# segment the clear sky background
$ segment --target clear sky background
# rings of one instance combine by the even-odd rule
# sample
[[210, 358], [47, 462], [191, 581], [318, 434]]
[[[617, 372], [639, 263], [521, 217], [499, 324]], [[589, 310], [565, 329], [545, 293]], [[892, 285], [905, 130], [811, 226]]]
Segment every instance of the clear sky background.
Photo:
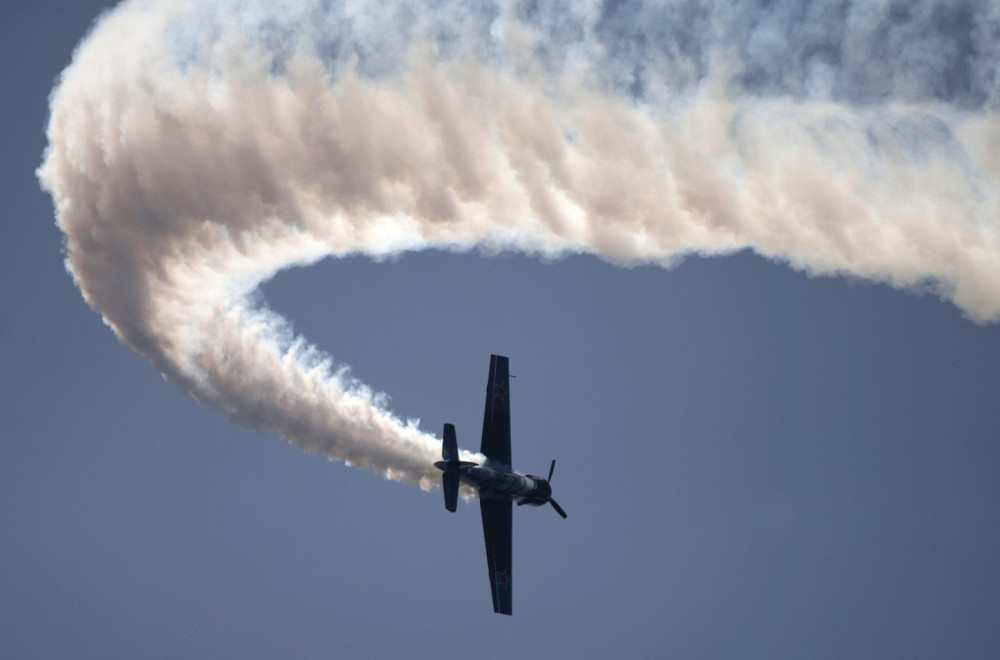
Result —
[[514, 525], [514, 617], [493, 615], [477, 505], [468, 501], [449, 515], [441, 496], [299, 451], [282, 440], [235, 425], [167, 384], [144, 359], [124, 347], [85, 303], [62, 265], [62, 235], [35, 175], [46, 143], [47, 95], [103, 3], [47, 1], [8, 7], [3, 29], [3, 217], [0, 240], [0, 655], [11, 658], [342, 657], [550, 657], [817, 658], [996, 658], [1000, 653], [1000, 327], [976, 325], [939, 298], [841, 278], [811, 277], [745, 252], [723, 258], [689, 258], [676, 268], [620, 268], [585, 255], [545, 262], [522, 256], [420, 252], [377, 263], [361, 256], [283, 272], [264, 287], [264, 298], [305, 336], [390, 399], [393, 412], [436, 434], [445, 422], [456, 423], [460, 446], [477, 450], [489, 353], [511, 356], [514, 468], [542, 475], [555, 457], [554, 494], [570, 516], [564, 521], [548, 508], [518, 508]]

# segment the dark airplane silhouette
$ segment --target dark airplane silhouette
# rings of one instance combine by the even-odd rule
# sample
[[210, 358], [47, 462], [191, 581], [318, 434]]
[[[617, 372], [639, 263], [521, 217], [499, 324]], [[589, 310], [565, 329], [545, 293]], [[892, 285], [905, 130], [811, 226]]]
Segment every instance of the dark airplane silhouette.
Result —
[[567, 515], [551, 496], [550, 482], [555, 464], [553, 459], [547, 478], [518, 474], [511, 469], [511, 437], [508, 357], [492, 355], [487, 386], [481, 453], [487, 458], [483, 465], [459, 460], [455, 427], [451, 424], [444, 424], [442, 459], [434, 464], [443, 471], [442, 480], [446, 509], [456, 512], [459, 483], [463, 482], [475, 488], [479, 495], [491, 587], [495, 612], [510, 615], [512, 604], [512, 503], [540, 506], [548, 503], [565, 519]]

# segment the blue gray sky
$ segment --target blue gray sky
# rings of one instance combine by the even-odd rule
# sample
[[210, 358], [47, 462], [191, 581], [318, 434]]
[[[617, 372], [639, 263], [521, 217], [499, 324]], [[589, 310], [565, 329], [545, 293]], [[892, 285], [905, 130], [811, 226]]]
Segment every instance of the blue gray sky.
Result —
[[[88, 307], [62, 262], [72, 248], [38, 179], [53, 84], [104, 5], [52, 2], [11, 10], [4, 59], [5, 190], [0, 299], [4, 439], [0, 447], [0, 651], [12, 657], [269, 657], [510, 655], [685, 657], [995, 657], [1000, 647], [999, 443], [1000, 330], [987, 322], [997, 315], [997, 176], [975, 142], [995, 132], [995, 3], [745, 3], [737, 12], [707, 3], [666, 3], [637, 14], [628, 2], [546, 16], [522, 7], [460, 11], [441, 5], [422, 33], [393, 5], [348, 17], [304, 3], [276, 18], [264, 9], [241, 22], [273, 79], [299, 83], [278, 118], [287, 118], [310, 80], [351, 81], [339, 62], [357, 62], [357, 88], [313, 95], [312, 113], [264, 131], [250, 102], [274, 101], [225, 77], [256, 70], [204, 55], [205, 39], [231, 58], [230, 4], [169, 24], [171, 67], [147, 74], [160, 96], [121, 95], [97, 74], [77, 75], [87, 102], [60, 111], [87, 139], [114, 136], [93, 190], [104, 191], [79, 246], [111, 234], [107, 271], [81, 256], [75, 271], [100, 312]], [[257, 279], [288, 263], [261, 207], [315, 232], [333, 252], [369, 252], [281, 271], [243, 304], [248, 316], [265, 306], [284, 318], [275, 345], [299, 335], [388, 399], [381, 406], [432, 435], [454, 422], [463, 447], [477, 450], [489, 353], [511, 357], [515, 468], [540, 473], [556, 457], [554, 490], [569, 520], [542, 508], [516, 511], [514, 618], [491, 613], [478, 510], [473, 501], [448, 514], [438, 489], [429, 492], [323, 456], [369, 448], [367, 434], [347, 430], [301, 402], [302, 391], [278, 392], [224, 336], [225, 323], [198, 330], [195, 370], [172, 350], [186, 325], [166, 327], [156, 282], [182, 282], [181, 293], [201, 290], [187, 275], [217, 271], [221, 248], [186, 257], [190, 270], [156, 280], [194, 218], [261, 232], [235, 241]], [[203, 70], [224, 81], [214, 106], [244, 108], [143, 143], [142, 110], [165, 102], [175, 120], [198, 106], [172, 71]], [[457, 231], [333, 244], [306, 189], [363, 228], [382, 212]], [[433, 98], [501, 101], [524, 119], [426, 103]], [[160, 62], [124, 40], [104, 44], [108, 62]], [[289, 154], [280, 147], [305, 127], [344, 130]], [[410, 41], [427, 38], [439, 49], [429, 63], [408, 64]], [[385, 459], [375, 472], [395, 469], [391, 430], [370, 435]], [[202, 360], [212, 346], [242, 368], [216, 382], [223, 370]], [[483, 233], [468, 225], [485, 199], [500, 217]], [[452, 66], [468, 61], [493, 63], [465, 84]], [[443, 162], [405, 158], [420, 137]], [[625, 149], [641, 138], [662, 149], [660, 161]], [[317, 52], [327, 68], [317, 79], [298, 68]], [[192, 134], [219, 157], [198, 168]], [[255, 384], [253, 396], [232, 399], [226, 382]], [[390, 93], [412, 113], [392, 114], [377, 102]], [[344, 135], [361, 135], [370, 159], [358, 159]], [[394, 71], [422, 65], [430, 68], [401, 84]], [[59, 193], [87, 209], [89, 188]], [[479, 133], [470, 115], [504, 131]], [[453, 117], [457, 138], [433, 127]], [[384, 180], [421, 192], [400, 196]], [[677, 193], [648, 196], [650, 182]], [[293, 353], [312, 366], [315, 352]]]

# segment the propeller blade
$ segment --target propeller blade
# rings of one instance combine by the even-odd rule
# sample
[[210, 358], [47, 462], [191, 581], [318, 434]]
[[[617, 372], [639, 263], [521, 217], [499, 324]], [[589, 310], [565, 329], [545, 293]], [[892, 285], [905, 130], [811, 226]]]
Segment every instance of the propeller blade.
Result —
[[549, 501], [551, 505], [562, 518], [567, 519], [567, 514], [563, 510], [557, 503], [555, 500], [550, 498]]
[[550, 468], [548, 475], [547, 481], [551, 482], [552, 476], [554, 469], [555, 463], [555, 459], [553, 459]]

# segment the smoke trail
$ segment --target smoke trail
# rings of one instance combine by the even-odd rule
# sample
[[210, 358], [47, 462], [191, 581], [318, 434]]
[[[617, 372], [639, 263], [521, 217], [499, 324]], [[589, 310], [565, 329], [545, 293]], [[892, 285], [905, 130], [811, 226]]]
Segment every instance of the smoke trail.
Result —
[[68, 267], [84, 296], [126, 344], [143, 355], [171, 382], [244, 425], [275, 433], [303, 448], [427, 487], [436, 483], [437, 440], [390, 415], [381, 399], [289, 330], [255, 295], [256, 286], [283, 268], [354, 253], [378, 256], [435, 246], [450, 249], [513, 249], [544, 255], [589, 252], [614, 262], [673, 264], [688, 254], [722, 254], [746, 248], [813, 274], [840, 274], [938, 293], [980, 323], [1000, 319], [1000, 239], [997, 189], [1000, 173], [997, 97], [1000, 8], [995, 2], [795, 2], [739, 3], [679, 1], [650, 7], [634, 2], [450, 4], [283, 2], [280, 7], [231, 1], [133, 0], [104, 16], [79, 48], [52, 95], [48, 150], [38, 176], [53, 197], [66, 242]]

